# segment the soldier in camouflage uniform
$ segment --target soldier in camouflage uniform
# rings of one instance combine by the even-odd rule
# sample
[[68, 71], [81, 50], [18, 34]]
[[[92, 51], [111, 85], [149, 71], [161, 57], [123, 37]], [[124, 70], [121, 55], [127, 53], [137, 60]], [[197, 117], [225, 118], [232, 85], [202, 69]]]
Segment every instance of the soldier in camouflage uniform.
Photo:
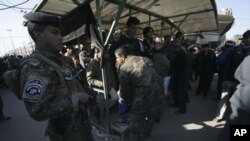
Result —
[[92, 141], [93, 139], [91, 132], [91, 127], [87, 118], [86, 111], [82, 105], [84, 105], [88, 102], [90, 97], [85, 90], [78, 79], [71, 79], [74, 66], [67, 58], [58, 53], [63, 49], [60, 21], [58, 17], [40, 12], [27, 13], [24, 17], [27, 21], [27, 25], [29, 33], [36, 44], [35, 52], [27, 59], [23, 62], [20, 74], [20, 91], [29, 115], [35, 120], [40, 121], [44, 121], [48, 120], [48, 126], [46, 130], [46, 135], [49, 135], [51, 141]]
[[151, 114], [151, 110], [153, 107], [152, 103], [154, 99], [153, 95], [154, 93], [154, 88], [156, 85], [156, 75], [154, 67], [152, 62], [148, 58], [136, 56], [130, 56], [128, 51], [126, 45], [120, 47], [115, 51], [116, 61], [118, 65], [120, 65], [119, 69], [120, 91], [119, 96], [123, 99], [128, 103], [129, 115], [129, 120], [128, 118], [129, 126], [129, 133], [131, 141], [145, 141], [150, 137], [150, 133], [152, 128], [152, 120], [153, 118]]
[[101, 52], [96, 52], [95, 55], [96, 56], [92, 59], [90, 59], [89, 63], [86, 69], [86, 77], [89, 84], [89, 85], [100, 88], [103, 88], [102, 76], [101, 67], [100, 61], [101, 57]]
[[[86, 69], [86, 77], [89, 84], [91, 86], [103, 89], [102, 73], [101, 68], [101, 62], [102, 52], [101, 52], [98, 50], [97, 49], [95, 55], [93, 59], [90, 59], [90, 61]], [[110, 64], [106, 63], [108, 64], [105, 64], [108, 70], [107, 70], [106, 74], [108, 79], [107, 82], [107, 86], [108, 90], [111, 90], [112, 88], [116, 88], [115, 79], [113, 75], [112, 74]]]

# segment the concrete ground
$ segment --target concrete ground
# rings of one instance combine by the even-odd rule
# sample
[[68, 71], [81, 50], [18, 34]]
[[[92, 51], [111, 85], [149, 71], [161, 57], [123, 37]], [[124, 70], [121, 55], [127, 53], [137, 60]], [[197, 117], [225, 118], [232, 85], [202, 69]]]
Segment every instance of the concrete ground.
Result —
[[190, 101], [187, 105], [187, 114], [178, 115], [174, 113], [177, 109], [177, 108], [166, 106], [163, 112], [162, 119], [160, 123], [156, 123], [153, 130], [152, 137], [152, 141], [215, 141], [217, 136], [222, 128], [224, 127], [225, 121], [219, 122], [219, 123], [213, 120], [217, 109], [218, 103], [216, 99], [216, 76], [215, 77], [211, 89], [207, 97], [201, 96], [203, 95], [195, 96], [195, 91], [197, 86], [197, 82], [192, 82], [192, 90], [189, 91]]
[[[189, 93], [190, 98], [190, 102], [187, 106], [188, 110], [186, 114], [178, 115], [173, 113], [178, 109], [165, 105], [162, 111], [162, 118], [160, 123], [156, 123], [154, 126], [151, 140], [154, 141], [215, 141], [218, 134], [225, 123], [225, 121], [219, 122], [213, 121], [214, 116], [217, 108], [218, 103], [215, 99], [216, 77], [214, 78], [213, 84], [209, 93], [208, 97], [199, 96], [195, 96], [194, 93], [198, 82], [192, 82], [192, 89]], [[0, 122], [0, 141], [49, 141], [49, 139], [44, 136], [44, 130], [46, 126], [46, 122], [38, 122], [31, 119], [28, 115], [24, 106], [23, 102], [17, 99], [9, 90], [5, 88], [0, 90], [0, 93], [4, 102], [4, 113], [7, 115], [12, 117], [11, 121]]]

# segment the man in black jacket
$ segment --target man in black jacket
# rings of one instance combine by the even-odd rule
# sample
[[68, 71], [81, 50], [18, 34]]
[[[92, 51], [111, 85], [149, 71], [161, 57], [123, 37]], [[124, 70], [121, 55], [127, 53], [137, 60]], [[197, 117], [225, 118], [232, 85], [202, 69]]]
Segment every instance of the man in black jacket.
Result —
[[[228, 93], [230, 97], [231, 97], [236, 89], [236, 87], [239, 83], [239, 81], [235, 79], [234, 75], [236, 70], [240, 64], [241, 64], [245, 57], [249, 55], [250, 53], [250, 30], [247, 30], [243, 35], [242, 41], [241, 44], [233, 48], [232, 49], [227, 56], [225, 61], [224, 72], [224, 83], [228, 84]], [[241, 124], [245, 122], [240, 123], [236, 118], [237, 116], [246, 117], [247, 114], [241, 111], [242, 110], [237, 111], [239, 115], [236, 115], [235, 110], [236, 109], [240, 109], [240, 107], [232, 107], [233, 105], [237, 105], [239, 101], [235, 101], [234, 99], [234, 104], [231, 104], [231, 107], [230, 107], [233, 111], [230, 118], [222, 131], [219, 135], [217, 139], [217, 141], [229, 141], [230, 139], [230, 129], [229, 129], [231, 124]]]
[[243, 35], [242, 42], [237, 46], [231, 49], [226, 57], [225, 62], [225, 64], [223, 70], [224, 76], [223, 80], [222, 80], [224, 84], [228, 84], [230, 85], [229, 94], [231, 97], [234, 91], [235, 91], [236, 87], [239, 82], [234, 78], [234, 74], [237, 68], [246, 56], [250, 54], [250, 30], [247, 30]]

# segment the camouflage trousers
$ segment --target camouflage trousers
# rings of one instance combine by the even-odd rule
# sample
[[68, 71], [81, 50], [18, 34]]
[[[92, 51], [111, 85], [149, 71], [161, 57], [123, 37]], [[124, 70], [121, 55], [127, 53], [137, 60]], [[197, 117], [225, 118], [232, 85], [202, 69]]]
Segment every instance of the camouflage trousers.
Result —
[[131, 113], [129, 119], [129, 125], [128, 129], [130, 141], [145, 141], [150, 138], [153, 124], [152, 116], [150, 112], [143, 112], [141, 113]]
[[49, 137], [51, 141], [94, 141], [91, 130], [91, 126], [89, 122], [76, 122], [72, 124], [62, 125], [58, 125], [57, 127], [49, 125], [46, 130], [46, 133]]

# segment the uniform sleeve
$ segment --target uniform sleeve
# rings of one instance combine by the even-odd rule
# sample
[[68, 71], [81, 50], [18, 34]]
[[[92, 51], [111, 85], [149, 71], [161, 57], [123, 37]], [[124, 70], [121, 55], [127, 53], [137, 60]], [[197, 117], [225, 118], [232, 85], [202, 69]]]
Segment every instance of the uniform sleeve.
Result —
[[96, 68], [94, 62], [92, 62], [94, 61], [90, 62], [86, 70], [86, 77], [89, 84], [89, 85], [98, 87], [102, 88], [103, 86], [103, 82], [97, 79], [96, 80], [97, 74], [96, 75], [97, 71], [95, 70], [99, 68]]
[[23, 96], [22, 96], [25, 103], [26, 108], [30, 116], [35, 120], [39, 121], [51, 119], [60, 117], [68, 114], [72, 114], [73, 112], [72, 96], [66, 91], [60, 91], [60, 93], [58, 93], [59, 79], [55, 71], [51, 68], [43, 64], [37, 63], [38, 62], [28, 63], [24, 66], [22, 70], [20, 82], [21, 84], [21, 92]]

